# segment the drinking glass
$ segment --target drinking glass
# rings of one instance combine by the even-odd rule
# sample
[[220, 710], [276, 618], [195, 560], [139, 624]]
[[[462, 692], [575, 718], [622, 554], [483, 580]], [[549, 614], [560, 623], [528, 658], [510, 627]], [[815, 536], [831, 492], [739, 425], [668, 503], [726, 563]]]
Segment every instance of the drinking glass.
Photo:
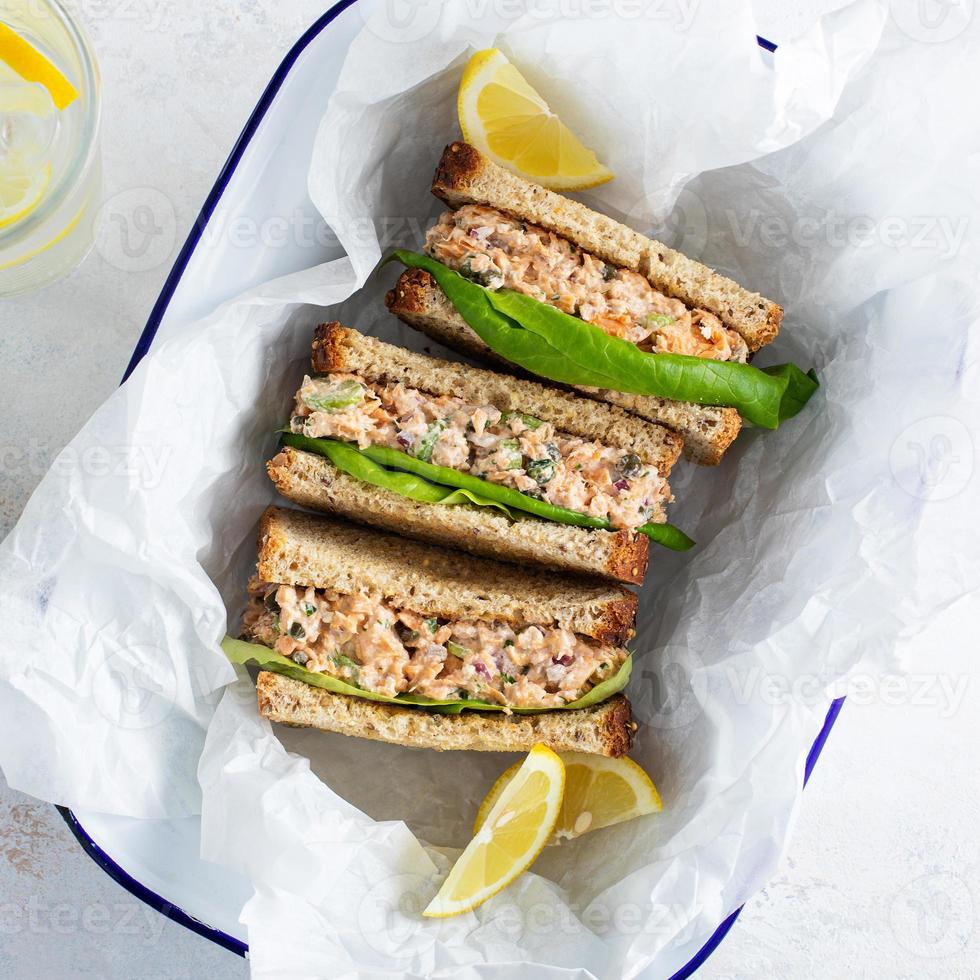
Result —
[[100, 83], [93, 49], [78, 23], [57, 0], [0, 0], [0, 296], [34, 290], [63, 276], [81, 261], [93, 244], [101, 186], [101, 171], [98, 140], [100, 105]]

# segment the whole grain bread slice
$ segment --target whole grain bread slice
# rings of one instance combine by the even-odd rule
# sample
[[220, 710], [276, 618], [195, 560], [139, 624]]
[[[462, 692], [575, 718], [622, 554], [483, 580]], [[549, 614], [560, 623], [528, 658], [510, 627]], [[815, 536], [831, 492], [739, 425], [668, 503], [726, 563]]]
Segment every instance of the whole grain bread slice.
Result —
[[535, 382], [488, 370], [412, 352], [331, 322], [316, 327], [311, 365], [316, 373], [345, 372], [356, 374], [369, 381], [388, 383], [399, 382], [435, 395], [452, 395], [481, 404], [490, 404], [502, 411], [520, 411], [554, 423], [555, 429], [634, 453], [666, 478], [680, 454], [683, 443], [678, 435], [662, 426], [648, 422], [620, 408], [579, 397], [574, 394]]
[[454, 209], [466, 204], [483, 204], [515, 215], [565, 238], [607, 262], [636, 271], [646, 277], [656, 289], [685, 303], [688, 307], [704, 309], [718, 316], [725, 325], [739, 332], [753, 352], [775, 339], [784, 313], [780, 305], [742, 287], [730, 279], [679, 252], [581, 204], [505, 170], [466, 142], [454, 142], [445, 148], [433, 178], [432, 192]]
[[506, 715], [501, 712], [468, 711], [455, 715], [447, 715], [329, 692], [274, 672], [260, 671], [257, 680], [257, 698], [260, 715], [272, 721], [419, 748], [451, 750], [527, 752], [536, 744], [544, 744], [555, 751], [577, 751], [617, 758], [629, 752], [636, 728], [628, 699], [621, 694], [591, 708], [552, 711], [530, 715]]
[[465, 505], [440, 505], [414, 501], [386, 489], [373, 486], [345, 473], [321, 456], [286, 447], [266, 465], [270, 476], [282, 496], [299, 505], [416, 538], [458, 548], [484, 557], [548, 567], [578, 574], [603, 576], [633, 584], [642, 584], [648, 563], [649, 541], [644, 535], [621, 531], [591, 530], [533, 518], [514, 520], [491, 508]]
[[521, 568], [298, 511], [268, 507], [259, 524], [258, 575], [268, 583], [321, 587], [347, 594], [363, 590], [381, 594], [393, 607], [451, 619], [500, 620], [514, 624], [562, 627], [607, 644], [622, 645], [633, 633], [638, 597], [627, 588], [597, 579], [564, 578], [542, 570]]
[[[577, 391], [591, 398], [611, 403], [648, 421], [667, 427], [682, 438], [684, 458], [703, 465], [717, 465], [741, 428], [741, 419], [736, 409], [677, 402], [662, 398], [578, 386]], [[514, 366], [498, 355], [472, 330], [427, 271], [413, 268], [403, 273], [385, 299], [388, 309], [397, 317], [440, 343], [464, 353], [515, 370]]]

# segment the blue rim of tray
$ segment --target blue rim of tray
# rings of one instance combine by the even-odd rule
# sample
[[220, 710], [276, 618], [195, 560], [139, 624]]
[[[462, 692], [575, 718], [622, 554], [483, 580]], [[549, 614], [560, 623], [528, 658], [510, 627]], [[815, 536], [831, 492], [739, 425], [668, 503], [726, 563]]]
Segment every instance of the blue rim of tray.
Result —
[[[332, 21], [358, 0], [341, 0], [316, 20], [302, 35], [284, 57], [258, 101], [200, 211], [151, 311], [122, 379], [126, 380], [149, 349], [174, 293], [208, 223], [245, 151], [288, 74], [303, 51]], [[81, 847], [106, 874], [133, 895], [165, 916], [230, 951], [244, 957], [249, 950], [246, 943], [193, 917], [134, 878], [94, 841], [70, 809], [59, 806], [58, 810]], [[725, 919], [690, 961], [668, 980], [684, 980], [694, 974], [723, 940], [742, 911], [742, 906]], [[832, 702], [821, 730], [807, 756], [804, 779], [806, 785], [843, 705], [844, 697]], [[771, 53], [777, 49], [775, 43], [757, 36], [758, 45]]]

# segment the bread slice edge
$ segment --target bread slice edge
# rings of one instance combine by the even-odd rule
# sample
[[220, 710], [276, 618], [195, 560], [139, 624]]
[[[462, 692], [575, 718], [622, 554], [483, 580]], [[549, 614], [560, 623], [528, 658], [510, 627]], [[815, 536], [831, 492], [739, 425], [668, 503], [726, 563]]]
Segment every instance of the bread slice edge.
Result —
[[442, 505], [415, 501], [384, 488], [372, 486], [345, 473], [324, 457], [286, 447], [267, 463], [267, 472], [281, 495], [295, 504], [421, 540], [457, 548], [479, 556], [521, 564], [529, 563], [581, 575], [598, 575], [628, 584], [641, 585], [648, 567], [650, 543], [644, 535], [627, 531], [593, 530], [532, 518], [513, 520], [493, 509], [467, 505]]
[[270, 671], [259, 672], [256, 685], [259, 714], [265, 719], [297, 727], [306, 727], [410, 747], [446, 751], [489, 751], [523, 753], [540, 743], [558, 752], [573, 751], [616, 757], [628, 754], [636, 729], [629, 700], [621, 694], [590, 708], [551, 711], [530, 715], [472, 711], [449, 715], [334, 693]]
[[317, 326], [313, 342], [311, 364], [315, 373], [345, 372], [358, 375], [368, 381], [386, 383], [399, 382], [435, 395], [450, 395], [492, 405], [502, 411], [521, 411], [553, 423], [556, 429], [615, 448], [636, 453], [645, 463], [655, 466], [661, 476], [667, 477], [680, 455], [684, 442], [676, 433], [663, 426], [643, 419], [619, 407], [600, 402], [551, 386], [503, 373], [413, 352], [332, 321]]

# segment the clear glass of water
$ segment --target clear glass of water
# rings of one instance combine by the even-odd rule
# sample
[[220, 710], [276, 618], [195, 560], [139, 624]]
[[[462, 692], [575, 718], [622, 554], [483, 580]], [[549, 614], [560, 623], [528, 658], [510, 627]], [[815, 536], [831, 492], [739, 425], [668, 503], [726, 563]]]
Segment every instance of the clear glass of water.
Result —
[[98, 69], [90, 43], [79, 26], [58, 0], [0, 0], [0, 297], [39, 288], [66, 274], [82, 260], [93, 244], [101, 187], [101, 170], [98, 142], [100, 95]]

